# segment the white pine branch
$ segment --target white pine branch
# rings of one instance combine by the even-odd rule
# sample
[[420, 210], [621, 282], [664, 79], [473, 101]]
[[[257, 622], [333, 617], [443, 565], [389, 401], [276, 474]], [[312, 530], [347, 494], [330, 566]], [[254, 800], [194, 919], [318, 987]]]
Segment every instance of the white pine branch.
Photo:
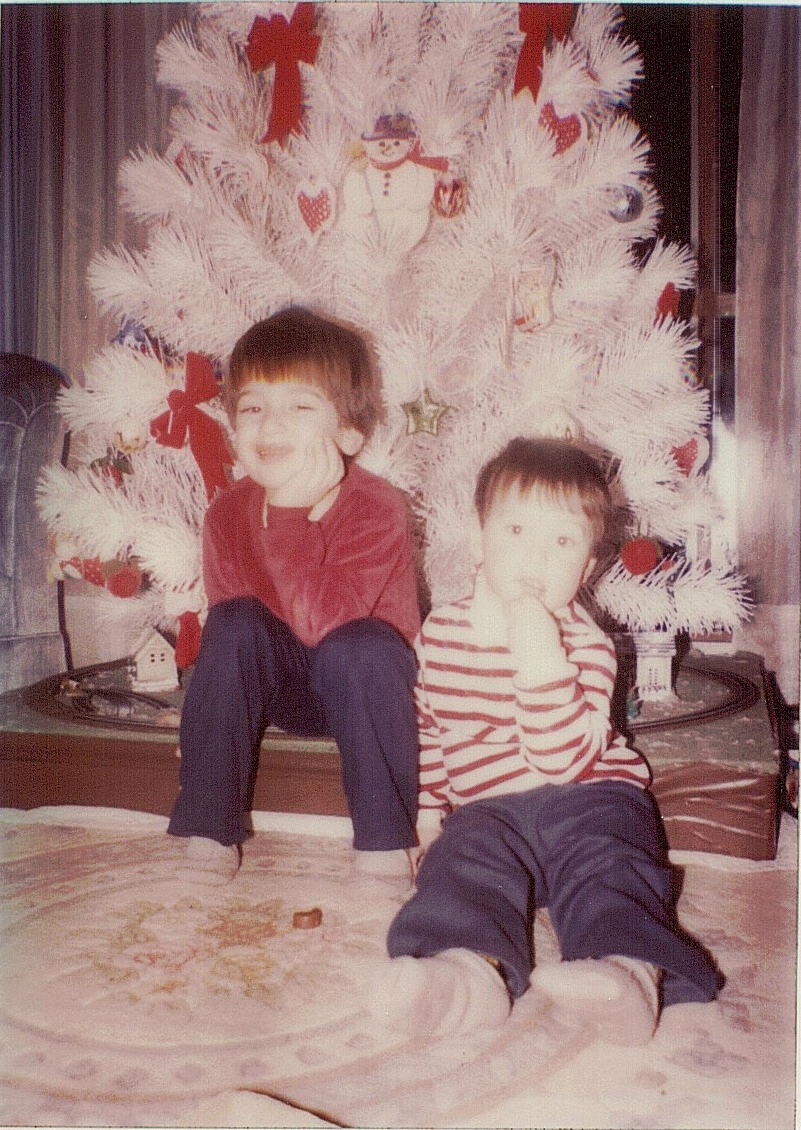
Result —
[[150, 420], [166, 407], [166, 396], [174, 384], [162, 363], [154, 354], [113, 345], [101, 350], [86, 365], [84, 386], [75, 384], [59, 393], [59, 408], [70, 429], [111, 438], [111, 433], [117, 430], [124, 431], [130, 441], [137, 435], [143, 443], [148, 435]]
[[169, 294], [154, 294], [152, 282], [149, 277], [147, 261], [143, 255], [118, 245], [99, 252], [90, 262], [87, 274], [88, 284], [101, 309], [148, 327], [148, 311], [154, 307], [163, 309], [169, 301]]
[[562, 41], [557, 41], [544, 53], [541, 84], [537, 99], [538, 112], [544, 104], [552, 102], [557, 115], [562, 116], [575, 112], [591, 113], [597, 93], [597, 82], [586, 66], [586, 53], [570, 36]]
[[726, 566], [709, 567], [702, 562], [690, 562], [675, 580], [675, 620], [677, 629], [698, 633], [733, 630], [752, 615], [752, 602], [745, 579]]
[[676, 616], [672, 590], [672, 573], [658, 568], [643, 576], [634, 577], [618, 560], [595, 586], [594, 594], [599, 606], [606, 610], [621, 626], [631, 631], [676, 631]]
[[224, 31], [205, 21], [199, 31], [185, 23], [179, 24], [160, 42], [156, 49], [157, 81], [201, 100], [207, 92], [213, 92], [218, 97], [228, 97], [234, 104], [248, 95], [249, 77], [240, 63], [240, 58], [234, 43]]
[[[164, 340], [181, 353], [193, 350], [215, 357], [225, 357], [233, 344], [251, 322], [247, 307], [234, 282], [214, 259], [208, 242], [202, 233], [177, 225], [155, 232], [147, 253], [149, 276], [153, 284], [144, 323], [152, 328], [158, 338]], [[162, 296], [170, 295], [170, 303], [165, 303]]]
[[438, 5], [434, 29], [423, 44], [422, 57], [408, 84], [408, 108], [419, 129], [427, 152], [456, 159], [462, 154], [482, 117], [499, 77], [499, 71], [511, 50], [520, 42], [516, 6], [500, 3], [492, 5], [469, 3]]
[[158, 219], [173, 214], [181, 215], [190, 208], [193, 197], [192, 188], [185, 173], [172, 161], [147, 150], [140, 149], [123, 160], [119, 172], [120, 203], [133, 215], [142, 220]]
[[639, 630], [700, 633], [717, 630], [732, 630], [751, 615], [751, 602], [744, 579], [725, 566], [713, 568], [701, 562], [685, 562], [666, 570], [660, 566], [644, 576], [634, 578], [618, 560], [595, 588], [595, 598], [623, 627], [633, 631]]
[[37, 505], [44, 521], [53, 532], [72, 540], [79, 546], [83, 556], [97, 556], [104, 560], [128, 556], [131, 551], [130, 523], [131, 507], [124, 495], [108, 477], [86, 468], [69, 471], [56, 463], [44, 469], [37, 484]]
[[633, 88], [644, 77], [643, 62], [637, 46], [634, 42], [619, 33], [623, 15], [618, 4], [586, 3], [579, 6], [571, 34], [574, 41], [586, 49], [591, 69], [597, 78], [601, 97], [604, 103], [628, 105]]

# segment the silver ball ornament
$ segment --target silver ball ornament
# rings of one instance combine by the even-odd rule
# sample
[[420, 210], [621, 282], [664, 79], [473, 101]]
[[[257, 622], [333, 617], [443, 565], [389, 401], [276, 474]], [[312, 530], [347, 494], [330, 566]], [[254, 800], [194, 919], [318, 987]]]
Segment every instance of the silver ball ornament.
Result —
[[606, 190], [609, 203], [608, 212], [611, 218], [620, 223], [628, 223], [634, 221], [641, 215], [644, 204], [643, 195], [639, 190], [627, 185], [619, 185]]

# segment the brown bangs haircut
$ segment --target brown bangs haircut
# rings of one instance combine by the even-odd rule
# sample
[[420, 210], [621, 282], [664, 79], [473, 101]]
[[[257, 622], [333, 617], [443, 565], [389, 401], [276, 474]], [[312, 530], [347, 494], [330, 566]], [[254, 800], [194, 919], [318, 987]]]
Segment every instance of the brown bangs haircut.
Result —
[[276, 383], [284, 380], [316, 378], [313, 383], [321, 387], [336, 408], [341, 424], [354, 427], [367, 439], [380, 418], [381, 402], [379, 387], [365, 341], [354, 330], [316, 314], [302, 307], [289, 307], [254, 325], [237, 340], [230, 358], [226, 386], [226, 406], [231, 418], [235, 415], [238, 394], [244, 385], [254, 381]]
[[534, 487], [553, 499], [566, 502], [576, 500], [591, 524], [596, 550], [603, 540], [612, 510], [612, 504], [607, 484], [600, 467], [589, 454], [569, 442], [553, 439], [536, 439], [517, 437], [483, 467], [479, 474], [474, 496], [475, 507], [482, 527], [496, 497], [516, 485], [522, 494], [526, 494]]

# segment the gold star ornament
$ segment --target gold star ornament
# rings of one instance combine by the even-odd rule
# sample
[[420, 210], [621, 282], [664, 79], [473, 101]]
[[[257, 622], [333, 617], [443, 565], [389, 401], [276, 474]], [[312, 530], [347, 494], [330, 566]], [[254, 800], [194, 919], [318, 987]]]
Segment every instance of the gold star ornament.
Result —
[[423, 388], [420, 397], [415, 401], [404, 403], [401, 406], [407, 418], [407, 434], [426, 433], [436, 436], [439, 431], [441, 418], [447, 411], [451, 410], [451, 406], [433, 401], [427, 388]]

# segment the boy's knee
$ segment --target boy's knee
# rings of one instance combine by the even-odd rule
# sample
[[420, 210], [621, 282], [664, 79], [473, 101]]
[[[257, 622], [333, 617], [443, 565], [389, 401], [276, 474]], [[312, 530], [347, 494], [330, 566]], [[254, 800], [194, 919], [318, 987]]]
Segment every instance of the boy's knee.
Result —
[[227, 653], [240, 650], [242, 646], [270, 652], [274, 641], [279, 637], [284, 626], [276, 616], [257, 597], [234, 597], [229, 600], [224, 600], [210, 609], [206, 623], [203, 627], [202, 646], [221, 648]]
[[494, 854], [500, 838], [500, 830], [495, 821], [487, 817], [480, 804], [461, 805], [450, 813], [443, 824], [441, 833], [432, 843], [423, 857], [422, 867], [434, 860], [437, 870], [443, 866], [457, 872], [466, 867], [469, 873], [477, 862], [483, 865], [490, 854]]
[[252, 596], [242, 596], [223, 601], [210, 608], [203, 632], [204, 642], [211, 638], [218, 641], [236, 639], [244, 633], [259, 630], [272, 615], [263, 603]]
[[317, 675], [324, 678], [329, 673], [340, 678], [346, 677], [349, 672], [358, 672], [361, 678], [370, 677], [371, 672], [382, 677], [392, 671], [392, 677], [404, 676], [411, 687], [416, 675], [416, 667], [413, 651], [394, 627], [378, 619], [364, 618], [346, 623], [330, 632], [320, 643], [316, 650], [314, 666]]

